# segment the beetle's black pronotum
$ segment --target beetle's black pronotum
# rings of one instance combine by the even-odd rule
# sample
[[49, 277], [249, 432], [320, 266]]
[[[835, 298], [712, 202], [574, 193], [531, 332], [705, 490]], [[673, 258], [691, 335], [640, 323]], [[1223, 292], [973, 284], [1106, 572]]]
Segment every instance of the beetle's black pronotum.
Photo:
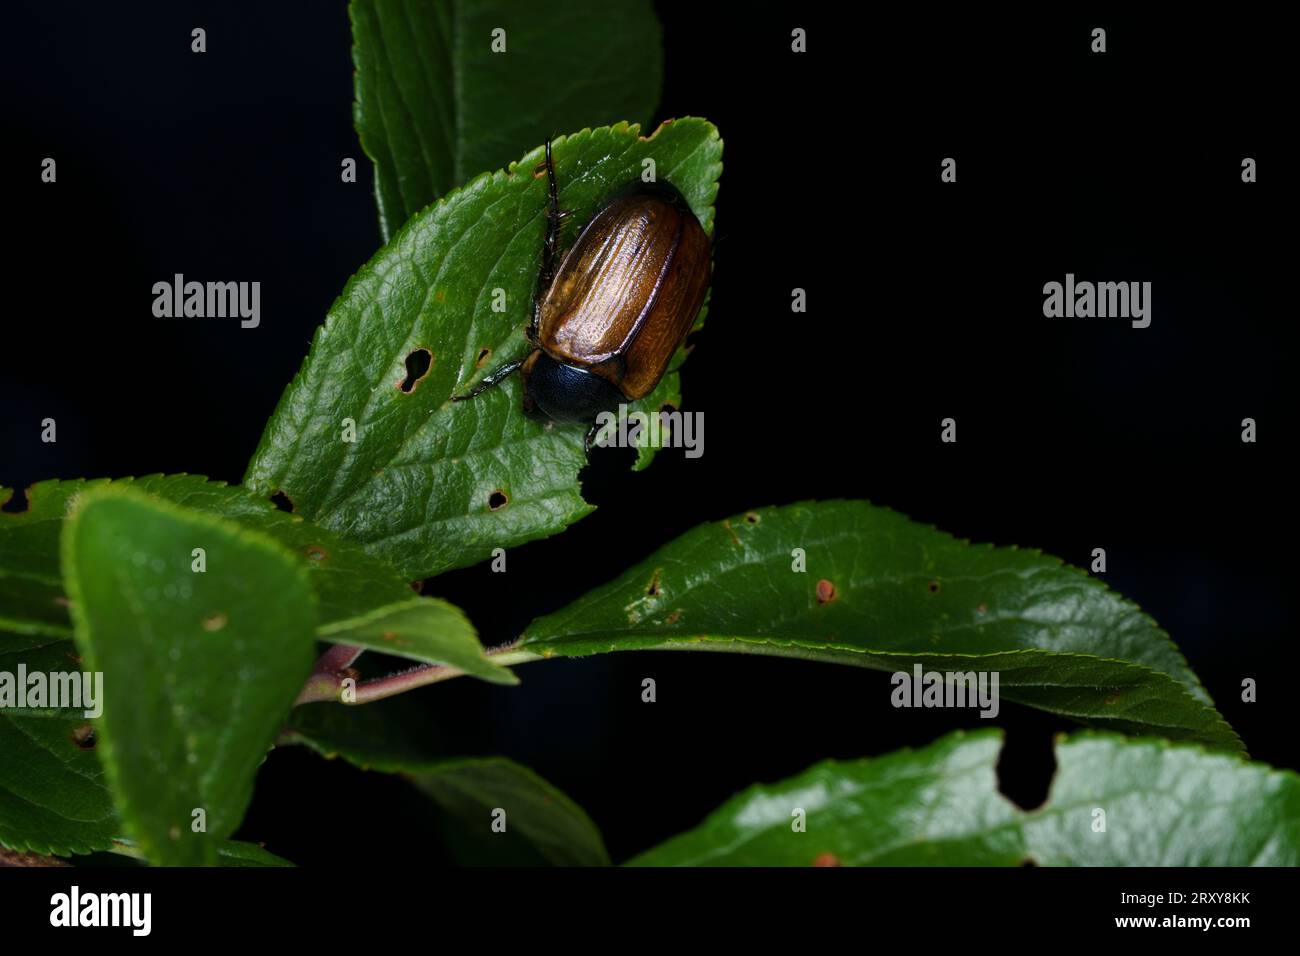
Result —
[[599, 413], [646, 396], [656, 387], [699, 313], [710, 279], [710, 241], [681, 192], [668, 183], [636, 184], [619, 192], [596, 213], [555, 268], [561, 214], [550, 141], [546, 143], [546, 162], [549, 190], [547, 228], [528, 339], [534, 348], [524, 359], [495, 369], [458, 400], [469, 399], [521, 369], [524, 376], [525, 407], [535, 407], [556, 421], [592, 421]]

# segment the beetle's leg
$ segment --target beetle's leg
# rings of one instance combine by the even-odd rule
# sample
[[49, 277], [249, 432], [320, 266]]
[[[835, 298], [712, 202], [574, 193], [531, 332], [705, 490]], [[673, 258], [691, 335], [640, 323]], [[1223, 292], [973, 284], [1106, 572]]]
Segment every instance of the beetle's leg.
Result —
[[524, 360], [519, 360], [504, 364], [487, 375], [467, 392], [461, 395], [455, 395], [451, 396], [451, 401], [461, 401], [470, 399], [499, 383], [522, 367]]
[[596, 439], [602, 427], [599, 423], [593, 423], [588, 430], [584, 438], [584, 451], [589, 455]]

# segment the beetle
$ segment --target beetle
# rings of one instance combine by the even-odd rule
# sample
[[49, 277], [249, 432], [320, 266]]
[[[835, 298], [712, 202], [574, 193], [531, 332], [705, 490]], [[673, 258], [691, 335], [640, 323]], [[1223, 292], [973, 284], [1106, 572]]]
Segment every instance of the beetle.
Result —
[[[550, 139], [544, 148], [548, 190], [547, 228], [527, 338], [533, 349], [527, 356], [494, 369], [465, 394], [453, 396], [453, 401], [469, 400], [519, 370], [524, 378], [525, 411], [537, 409], [556, 422], [588, 422], [621, 403], [636, 401], [655, 389], [700, 312], [711, 276], [710, 240], [685, 198], [671, 183], [635, 183], [619, 191], [598, 210], [557, 265], [560, 225], [567, 212], [561, 212]], [[596, 430], [592, 427], [585, 440], [589, 449]]]

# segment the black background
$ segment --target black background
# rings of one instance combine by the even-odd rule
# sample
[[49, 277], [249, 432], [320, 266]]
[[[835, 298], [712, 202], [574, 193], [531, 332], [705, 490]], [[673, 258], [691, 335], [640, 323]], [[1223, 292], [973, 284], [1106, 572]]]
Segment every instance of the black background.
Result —
[[[558, 608], [692, 526], [766, 503], [863, 497], [972, 540], [1031, 546], [1087, 567], [1093, 547], [1107, 548], [1109, 585], [1138, 602], [1169, 631], [1255, 758], [1294, 768], [1294, 474], [1290, 465], [1294, 303], [1280, 130], [1286, 128], [1281, 27], [1249, 14], [1135, 20], [1095, 9], [1084, 15], [945, 14], [927, 7], [912, 17], [831, 7], [663, 3], [667, 76], [658, 118], [697, 114], [716, 122], [725, 141], [709, 323], [684, 371], [685, 408], [705, 411], [705, 457], [694, 461], [668, 450], [642, 475], [623, 472], [618, 452], [598, 452], [585, 487], [600, 509], [560, 536], [512, 550], [506, 576], [479, 567], [442, 576], [425, 588], [465, 607], [488, 645], [511, 640], [533, 616]], [[6, 320], [0, 342], [0, 483], [21, 486], [40, 479], [188, 471], [235, 482], [333, 298], [380, 243], [369, 167], [353, 132], [351, 40], [344, 3], [32, 3], [7, 6], [9, 101]], [[987, 722], [970, 713], [893, 710], [888, 674], [778, 659], [649, 653], [527, 665], [518, 689], [460, 680], [418, 692], [428, 735], [456, 753], [504, 753], [536, 769], [590, 811], [618, 861], [684, 828], [749, 782], [782, 778], [821, 758], [879, 754]], [[302, 864], [442, 858], [429, 805], [400, 782], [288, 748], [270, 755], [241, 835]], [[153, 319], [151, 285], [176, 273], [262, 281], [262, 327]], [[1045, 320], [1041, 286], [1070, 272], [1082, 279], [1153, 281], [1154, 323], [1142, 331], [1121, 320]], [[1043, 798], [1051, 770], [1050, 737], [1069, 722], [1005, 703], [1004, 789], [1027, 806]], [[809, 30], [809, 53], [789, 53], [790, 27]], [[809, 313], [791, 320], [791, 288], [806, 288]], [[58, 185], [39, 183], [42, 157], [58, 158]], [[1108, 53], [1089, 53], [1091, 27], [1108, 28]], [[341, 158], [357, 158], [361, 182], [340, 183]], [[957, 418], [959, 443], [940, 443], [940, 419]], [[958, 183], [939, 183], [939, 161], [957, 158]], [[1260, 703], [1240, 702], [1242, 678], [1258, 679]], [[1260, 183], [1241, 183], [1242, 157], [1258, 160]], [[1259, 443], [1240, 442], [1241, 418], [1257, 419]], [[192, 27], [207, 29], [208, 53], [189, 52]], [[58, 420], [58, 444], [40, 443], [42, 418]], [[657, 679], [658, 703], [641, 703], [640, 681]]]

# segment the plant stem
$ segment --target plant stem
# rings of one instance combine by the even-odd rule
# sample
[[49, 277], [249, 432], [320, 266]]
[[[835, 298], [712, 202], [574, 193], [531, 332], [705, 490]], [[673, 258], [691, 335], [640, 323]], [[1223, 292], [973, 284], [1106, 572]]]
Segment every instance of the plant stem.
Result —
[[[358, 705], [388, 698], [414, 689], [465, 675], [466, 671], [446, 665], [426, 664], [380, 678], [365, 681], [356, 685], [354, 699], [342, 701], [343, 681], [349, 677], [355, 677], [355, 672], [349, 670], [350, 664], [361, 654], [361, 649], [338, 644], [323, 656], [295, 702], [295, 706], [311, 702], [332, 701]], [[501, 666], [510, 666], [542, 659], [541, 655], [518, 649], [512, 644], [486, 651], [486, 655]], [[348, 651], [355, 653], [349, 658]]]
[[348, 669], [363, 652], [363, 648], [350, 645], [337, 644], [330, 647], [317, 661], [309, 678], [295, 702], [295, 706], [312, 702], [338, 700], [342, 689], [344, 678], [355, 677], [355, 672]]

